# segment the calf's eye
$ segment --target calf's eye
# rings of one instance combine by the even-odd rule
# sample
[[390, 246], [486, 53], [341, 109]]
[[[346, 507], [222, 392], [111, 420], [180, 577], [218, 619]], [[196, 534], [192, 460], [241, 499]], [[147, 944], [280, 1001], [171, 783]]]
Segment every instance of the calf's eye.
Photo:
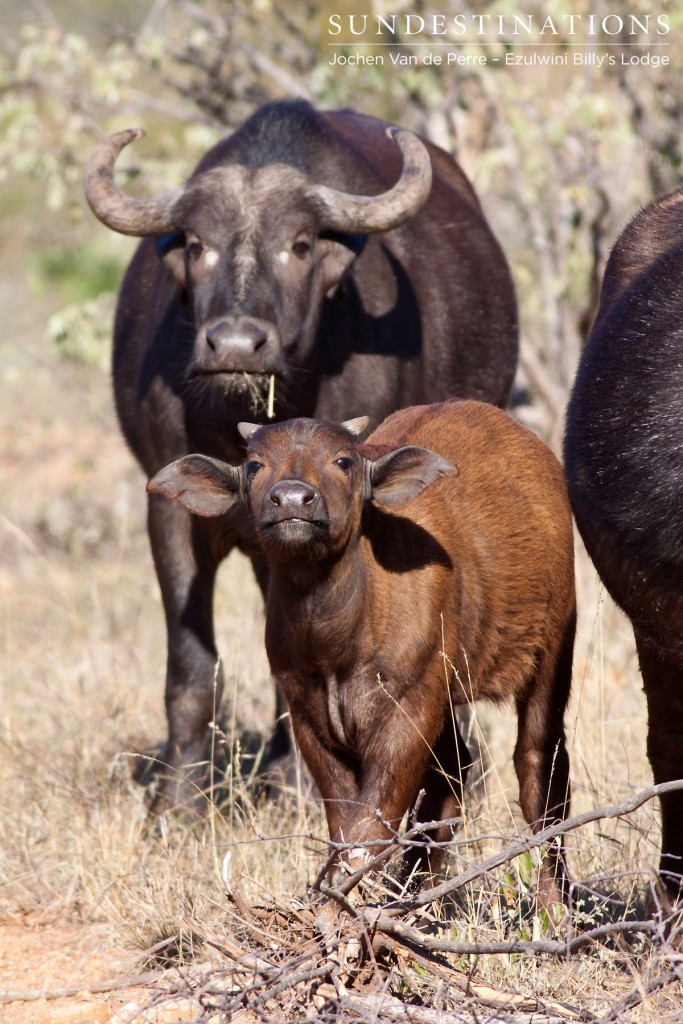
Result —
[[346, 473], [350, 471], [353, 465], [353, 460], [348, 457], [341, 457], [335, 460], [336, 464]]
[[260, 469], [262, 468], [263, 464], [258, 461], [254, 460], [249, 460], [246, 465], [246, 473], [249, 478], [253, 478]]
[[204, 248], [200, 242], [191, 242], [186, 245], [185, 250], [189, 258], [196, 261], [202, 255]]

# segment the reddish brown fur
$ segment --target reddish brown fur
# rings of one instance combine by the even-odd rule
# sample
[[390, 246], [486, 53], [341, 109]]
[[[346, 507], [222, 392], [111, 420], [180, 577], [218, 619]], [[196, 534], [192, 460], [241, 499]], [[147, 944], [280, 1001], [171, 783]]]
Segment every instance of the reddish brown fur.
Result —
[[[569, 693], [575, 620], [572, 523], [562, 470], [549, 448], [499, 409], [478, 402], [462, 401], [410, 408], [391, 415], [361, 446], [341, 427], [301, 420], [259, 429], [249, 438], [246, 481], [249, 502], [272, 574], [267, 609], [266, 644], [273, 674], [287, 697], [297, 740], [322, 795], [332, 838], [354, 844], [386, 840], [422, 787], [427, 791], [419, 811], [423, 821], [459, 814], [462, 771], [468, 756], [450, 707], [479, 699], [515, 701], [520, 725], [514, 759], [523, 814], [534, 830], [567, 813], [569, 797], [568, 764], [562, 720]], [[406, 503], [390, 509], [368, 499], [368, 454], [373, 459], [406, 443], [438, 453], [457, 467], [457, 475], [440, 467], [435, 481]], [[266, 525], [277, 481], [302, 481], [321, 494], [330, 527], [312, 559], [310, 544], [298, 554], [271, 541]], [[547, 860], [540, 891], [544, 902], [557, 902], [566, 885], [562, 853]], [[339, 471], [339, 456], [355, 462], [349, 473]], [[156, 487], [178, 497], [180, 490], [162, 481]], [[432, 837], [443, 842], [451, 833], [441, 828]]]

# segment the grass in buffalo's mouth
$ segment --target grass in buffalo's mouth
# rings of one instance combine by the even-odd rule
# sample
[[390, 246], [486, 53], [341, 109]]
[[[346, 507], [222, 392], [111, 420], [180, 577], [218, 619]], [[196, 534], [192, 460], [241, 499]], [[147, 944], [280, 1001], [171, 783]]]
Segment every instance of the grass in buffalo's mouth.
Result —
[[278, 378], [275, 373], [261, 373], [238, 370], [233, 371], [221, 370], [206, 371], [202, 370], [196, 370], [190, 375], [192, 381], [213, 380], [216, 386], [222, 385], [226, 393], [234, 395], [248, 395], [251, 406], [251, 414], [255, 416], [263, 415], [268, 419], [273, 419], [275, 415], [276, 391], [276, 386]]

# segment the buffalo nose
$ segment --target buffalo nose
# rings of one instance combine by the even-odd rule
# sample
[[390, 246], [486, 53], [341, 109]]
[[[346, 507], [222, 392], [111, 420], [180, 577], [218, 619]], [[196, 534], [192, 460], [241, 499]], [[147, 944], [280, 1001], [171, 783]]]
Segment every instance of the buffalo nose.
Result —
[[299, 512], [305, 512], [309, 514], [316, 506], [320, 493], [312, 486], [303, 482], [290, 480], [285, 480], [277, 483], [269, 490], [269, 498], [272, 504], [284, 511]]
[[207, 329], [206, 334], [206, 343], [213, 353], [219, 354], [223, 351], [228, 350], [234, 353], [238, 352], [251, 353], [259, 351], [266, 343], [268, 339], [268, 335], [264, 326], [258, 323], [250, 321], [240, 321], [234, 324], [227, 321], [220, 321]]

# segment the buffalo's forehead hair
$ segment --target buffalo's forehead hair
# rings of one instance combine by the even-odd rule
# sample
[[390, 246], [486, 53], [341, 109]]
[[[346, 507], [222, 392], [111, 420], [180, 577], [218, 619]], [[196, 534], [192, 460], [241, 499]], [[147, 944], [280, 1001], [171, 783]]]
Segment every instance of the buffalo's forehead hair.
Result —
[[357, 448], [357, 439], [341, 424], [318, 421], [306, 418], [298, 418], [280, 423], [263, 426], [250, 437], [247, 449], [248, 453], [257, 451], [266, 452], [283, 457], [295, 453], [328, 451], [333, 454], [342, 448], [353, 449]]
[[283, 164], [274, 164], [254, 169], [235, 164], [210, 169], [191, 180], [179, 207], [179, 219], [193, 227], [201, 237], [206, 233], [209, 237], [201, 239], [210, 243], [213, 235], [227, 231], [237, 239], [234, 258], [234, 284], [237, 301], [242, 301], [246, 295], [250, 278], [257, 269], [259, 247], [264, 240], [263, 223], [266, 215], [277, 220], [298, 206], [312, 208], [307, 202], [311, 189], [311, 183], [307, 176], [295, 169]]

